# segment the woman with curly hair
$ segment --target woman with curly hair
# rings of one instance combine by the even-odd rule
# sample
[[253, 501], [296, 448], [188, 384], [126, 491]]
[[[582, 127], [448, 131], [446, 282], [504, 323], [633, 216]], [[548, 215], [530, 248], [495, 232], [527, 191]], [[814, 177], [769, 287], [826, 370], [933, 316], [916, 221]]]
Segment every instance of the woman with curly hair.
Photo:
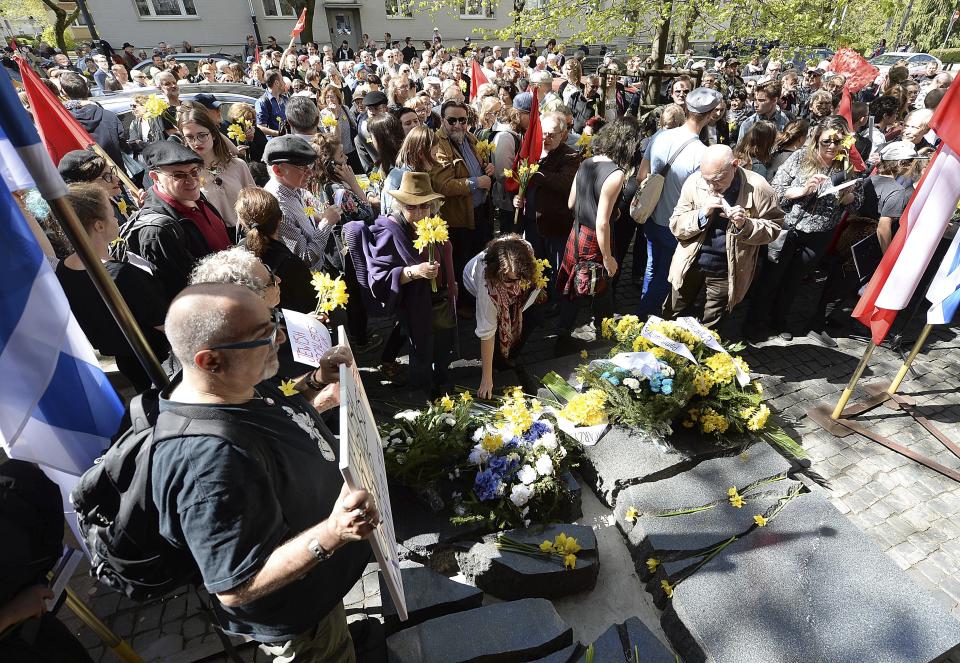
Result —
[[[577, 349], [572, 333], [578, 310], [578, 278], [590, 278], [593, 284], [590, 288], [592, 296], [587, 297], [592, 305], [596, 326], [613, 312], [612, 290], [606, 282], [615, 276], [619, 268], [613, 247], [613, 225], [616, 220], [617, 202], [625, 180], [625, 172], [630, 166], [640, 146], [641, 136], [638, 124], [634, 118], [624, 117], [604, 126], [592, 141], [593, 156], [583, 161], [575, 177], [567, 204], [574, 212], [575, 221], [567, 241], [562, 263], [557, 273], [557, 288], [561, 297], [558, 337], [555, 353], [558, 357]], [[577, 273], [576, 267], [579, 262], [592, 262], [596, 268], [591, 274]]]
[[863, 197], [862, 180], [838, 193], [820, 195], [821, 190], [846, 181], [849, 174], [849, 150], [855, 141], [844, 118], [830, 115], [812, 130], [805, 146], [793, 153], [781, 167], [771, 183], [778, 195], [780, 206], [785, 213], [781, 238], [770, 245], [768, 255], [748, 317], [748, 328], [759, 337], [763, 332], [769, 311], [771, 328], [785, 340], [791, 340], [793, 336], [787, 327], [787, 317], [792, 311], [794, 300], [801, 282], [813, 269], [825, 253], [843, 212], [860, 208]]
[[537, 281], [537, 262], [531, 244], [516, 234], [506, 234], [491, 240], [483, 251], [469, 261], [464, 268], [463, 278], [464, 287], [476, 298], [476, 334], [480, 340], [482, 374], [477, 396], [483, 400], [493, 396], [493, 368], [512, 368], [514, 360], [539, 320], [524, 321], [524, 311], [546, 298]]

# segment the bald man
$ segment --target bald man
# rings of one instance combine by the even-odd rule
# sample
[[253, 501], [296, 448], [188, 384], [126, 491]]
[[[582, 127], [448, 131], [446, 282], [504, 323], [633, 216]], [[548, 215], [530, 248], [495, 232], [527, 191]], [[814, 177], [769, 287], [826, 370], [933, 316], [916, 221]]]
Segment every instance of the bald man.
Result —
[[754, 276], [759, 246], [772, 242], [779, 234], [784, 214], [779, 206], [776, 193], [763, 177], [742, 167], [728, 145], [712, 145], [704, 151], [700, 170], [690, 175], [683, 184], [679, 200], [670, 219], [670, 229], [679, 242], [671, 263], [668, 278], [673, 291], [665, 306], [664, 317], [673, 318], [689, 314], [701, 290], [706, 290], [704, 309], [699, 319], [709, 328], [717, 327], [727, 315], [745, 297]]
[[226, 631], [256, 639], [271, 660], [310, 660], [351, 663], [356, 659], [341, 600], [361, 576], [371, 554], [366, 540], [380, 522], [373, 499], [364, 490], [350, 491], [342, 482], [335, 452], [337, 442], [308, 399], [337, 378], [339, 364], [351, 361], [348, 349], [336, 347], [323, 356], [320, 367], [299, 380], [291, 396], [268, 381], [278, 369], [277, 348], [286, 338], [262, 297], [242, 285], [209, 283], [186, 287], [170, 305], [164, 328], [183, 369], [183, 379], [160, 402], [160, 418], [170, 411], [194, 418], [218, 419], [225, 425], [221, 436], [194, 435], [168, 439], [155, 447], [151, 463], [152, 497], [158, 510], [161, 536], [194, 559], [206, 590], [217, 600], [218, 619]]

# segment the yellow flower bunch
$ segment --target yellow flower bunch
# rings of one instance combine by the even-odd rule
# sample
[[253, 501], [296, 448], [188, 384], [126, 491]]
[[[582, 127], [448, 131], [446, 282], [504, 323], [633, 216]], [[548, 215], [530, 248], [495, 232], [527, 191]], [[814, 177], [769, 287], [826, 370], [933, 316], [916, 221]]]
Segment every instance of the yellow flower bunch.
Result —
[[736, 487], [732, 486], [727, 490], [728, 495], [728, 499], [731, 505], [735, 508], [742, 508], [746, 502], [744, 497], [740, 495]]
[[575, 537], [570, 537], [562, 532], [555, 536], [554, 541], [544, 540], [539, 547], [542, 552], [559, 554], [564, 555], [574, 555], [582, 550]]
[[144, 109], [144, 116], [149, 119], [155, 119], [160, 117], [169, 107], [169, 103], [161, 96], [155, 94], [149, 96], [143, 107]]
[[700, 342], [698, 337], [690, 331], [671, 321], [662, 320], [654, 323], [647, 322], [645, 326], [649, 325], [653, 331], [657, 331], [672, 340], [683, 343], [692, 349], [695, 346]]
[[381, 173], [377, 171], [372, 171], [368, 176], [368, 181], [371, 186], [380, 186], [383, 181], [383, 177]]
[[446, 222], [438, 216], [423, 218], [415, 224], [416, 238], [413, 243], [414, 247], [421, 252], [425, 248], [434, 244], [443, 243], [449, 239], [449, 234]]
[[494, 144], [488, 140], [480, 140], [474, 146], [474, 151], [478, 159], [481, 163], [489, 161], [490, 157], [493, 153], [495, 149]]
[[439, 399], [439, 404], [445, 411], [449, 412], [454, 409], [455, 403], [453, 399], [447, 394]]
[[240, 125], [236, 123], [232, 123], [234, 124], [230, 124], [227, 130], [227, 135], [231, 140], [239, 142], [245, 140], [246, 133], [244, 128]]
[[647, 339], [641, 336], [637, 336], [634, 340], [632, 344], [632, 351], [637, 352], [649, 351], [654, 345]]
[[314, 207], [310, 205], [308, 205], [303, 208], [304, 213], [308, 218], [312, 218], [314, 216], [315, 212], [316, 211]]
[[481, 448], [489, 453], [493, 453], [500, 449], [503, 444], [503, 440], [500, 435], [490, 434], [486, 434], [481, 442]]
[[593, 135], [582, 134], [575, 143], [576, 148], [581, 151], [584, 157], [588, 157], [592, 156], [592, 145]]
[[591, 389], [584, 393], [575, 395], [560, 412], [561, 416], [579, 426], [591, 426], [601, 424], [606, 420], [606, 413], [604, 409], [606, 402], [606, 394], [600, 389]]
[[767, 405], [763, 404], [755, 407], [744, 408], [741, 412], [741, 417], [746, 423], [747, 430], [758, 431], [764, 428], [770, 415], [770, 411]]
[[548, 286], [548, 280], [545, 275], [545, 271], [551, 267], [550, 262], [546, 259], [538, 259], [534, 261], [534, 271], [533, 284], [535, 288], [543, 290]]
[[693, 384], [695, 392], [700, 396], [707, 396], [714, 385], [713, 376], [713, 372], [698, 368], [695, 373], [693, 379]]
[[539, 170], [539, 164], [530, 164], [522, 163], [518, 168], [518, 178], [522, 181], [531, 177], [536, 174]]
[[321, 126], [328, 128], [333, 128], [337, 127], [338, 123], [337, 119], [333, 115], [329, 113], [321, 113]]
[[504, 425], [512, 428], [515, 435], [521, 436], [531, 427], [534, 421], [534, 413], [527, 405], [527, 401], [521, 388], [516, 387], [509, 391], [502, 404], [498, 409], [498, 418]]
[[729, 423], [725, 417], [721, 415], [711, 408], [708, 407], [703, 409], [700, 415], [700, 423], [702, 432], [707, 433], [717, 432], [721, 434], [725, 433], [729, 425]]
[[311, 283], [316, 291], [318, 298], [317, 313], [328, 313], [339, 307], [345, 307], [349, 298], [346, 288], [346, 284], [340, 277], [334, 278], [322, 272], [314, 272]]
[[736, 376], [736, 367], [732, 357], [728, 354], [719, 352], [707, 358], [704, 363], [711, 371], [711, 377], [714, 384], [725, 384], [734, 380]]

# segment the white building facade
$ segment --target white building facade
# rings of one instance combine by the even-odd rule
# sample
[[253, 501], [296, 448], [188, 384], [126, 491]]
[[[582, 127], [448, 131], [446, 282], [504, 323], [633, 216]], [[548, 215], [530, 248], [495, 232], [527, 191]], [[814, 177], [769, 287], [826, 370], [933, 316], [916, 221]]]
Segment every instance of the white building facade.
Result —
[[[279, 44], [286, 45], [297, 18], [292, 4], [286, 0], [87, 0], [87, 5], [99, 35], [116, 48], [127, 41], [148, 52], [161, 40], [178, 49], [184, 40], [206, 52], [236, 53], [240, 51], [247, 35], [254, 34], [252, 14], [256, 16], [262, 43], [273, 35]], [[433, 15], [415, 8], [417, 0], [371, 0], [331, 1], [317, 0], [313, 23], [314, 40], [320, 44], [330, 42], [336, 47], [345, 39], [356, 50], [364, 33], [382, 45], [386, 31], [398, 42], [410, 35], [419, 51], [423, 41], [432, 39], [435, 27], [440, 30], [445, 46], [460, 46], [467, 35], [477, 40], [479, 30], [499, 29], [511, 23], [512, 0], [462, 0], [459, 6]]]

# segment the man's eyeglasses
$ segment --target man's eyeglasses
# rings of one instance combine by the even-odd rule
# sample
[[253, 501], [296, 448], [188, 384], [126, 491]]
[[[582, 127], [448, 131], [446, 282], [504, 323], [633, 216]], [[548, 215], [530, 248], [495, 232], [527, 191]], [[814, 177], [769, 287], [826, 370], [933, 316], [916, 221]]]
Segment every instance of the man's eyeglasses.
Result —
[[268, 273], [268, 279], [266, 284], [266, 288], [274, 287], [278, 285], [278, 279], [276, 275], [272, 269], [268, 266], [264, 264], [264, 267]]
[[165, 175], [174, 179], [181, 183], [189, 180], [196, 180], [200, 178], [201, 170], [200, 168], [194, 168], [186, 172], [178, 172], [158, 171]]
[[281, 325], [281, 321], [272, 319], [273, 327], [270, 335], [264, 338], [234, 343], [217, 345], [207, 349], [212, 350], [222, 350], [245, 349], [250, 349], [267, 345], [275, 346], [278, 333]]
[[469, 122], [467, 117], [448, 117], [444, 120], [452, 125], [460, 124], [465, 125]]

